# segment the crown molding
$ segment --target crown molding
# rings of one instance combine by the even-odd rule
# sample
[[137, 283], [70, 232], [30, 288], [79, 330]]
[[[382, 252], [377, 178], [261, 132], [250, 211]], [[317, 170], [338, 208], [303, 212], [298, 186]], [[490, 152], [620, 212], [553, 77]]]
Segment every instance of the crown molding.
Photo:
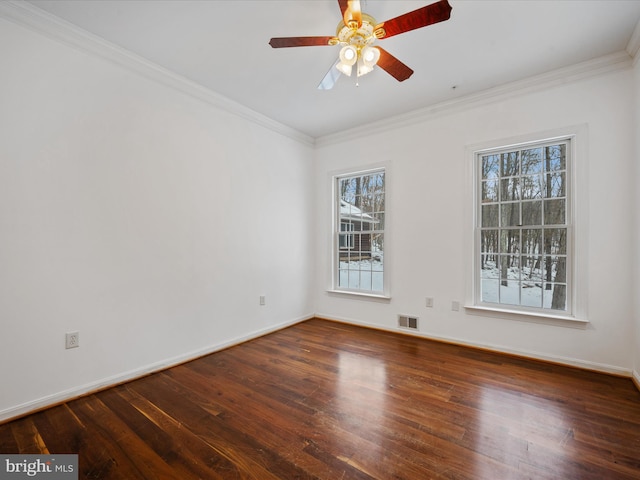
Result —
[[557, 86], [608, 73], [626, 69], [632, 66], [633, 60], [626, 50], [615, 53], [584, 62], [492, 88], [455, 99], [441, 102], [382, 120], [332, 134], [317, 138], [315, 143], [317, 147], [339, 143], [404, 127], [431, 119], [435, 117], [454, 113], [518, 96], [543, 90]]
[[634, 62], [637, 61], [638, 55], [637, 55], [640, 48], [640, 20], [636, 25], [636, 26], [628, 42], [625, 50], [634, 60]]
[[314, 138], [274, 120], [194, 82], [86, 31], [23, 0], [0, 1], [0, 17], [30, 29], [71, 47], [104, 59], [151, 80], [190, 96], [232, 114], [297, 141], [312, 146], [316, 143]]

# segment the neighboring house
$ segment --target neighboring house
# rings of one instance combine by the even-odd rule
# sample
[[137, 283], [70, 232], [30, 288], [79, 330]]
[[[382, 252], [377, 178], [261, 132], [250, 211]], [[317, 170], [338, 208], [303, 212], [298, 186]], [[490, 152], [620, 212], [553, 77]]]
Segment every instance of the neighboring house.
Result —
[[341, 199], [340, 204], [340, 232], [344, 232], [339, 235], [339, 246], [340, 258], [348, 257], [353, 260], [358, 260], [366, 258], [371, 258], [372, 252], [372, 234], [371, 232], [374, 228], [374, 224], [378, 223], [373, 217], [365, 213], [357, 207]]

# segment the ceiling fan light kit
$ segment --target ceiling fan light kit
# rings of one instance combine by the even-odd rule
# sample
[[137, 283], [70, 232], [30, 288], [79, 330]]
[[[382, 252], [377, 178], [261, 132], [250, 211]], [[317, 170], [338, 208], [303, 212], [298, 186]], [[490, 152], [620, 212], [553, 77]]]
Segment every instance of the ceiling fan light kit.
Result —
[[[449, 19], [452, 9], [447, 0], [442, 0], [384, 22], [378, 24], [373, 17], [361, 11], [359, 0], [338, 0], [343, 18], [338, 24], [335, 37], [273, 37], [269, 43], [273, 48], [308, 46], [342, 46], [337, 61], [323, 79], [317, 88], [325, 90], [333, 87], [341, 73], [347, 76], [351, 76], [354, 64], [357, 68], [356, 72], [358, 77], [371, 72], [377, 65], [400, 82], [405, 80], [413, 74], [413, 70], [382, 48], [371, 46], [375, 41], [444, 21]], [[336, 68], [339, 73], [335, 73]]]

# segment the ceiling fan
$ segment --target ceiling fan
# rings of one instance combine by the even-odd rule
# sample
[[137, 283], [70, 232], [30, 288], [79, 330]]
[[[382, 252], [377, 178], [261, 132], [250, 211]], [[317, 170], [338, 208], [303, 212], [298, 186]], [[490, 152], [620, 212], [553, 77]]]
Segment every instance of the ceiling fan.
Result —
[[442, 0], [378, 24], [373, 17], [361, 11], [360, 0], [338, 0], [343, 19], [337, 25], [336, 36], [273, 37], [269, 43], [272, 48], [312, 46], [342, 46], [338, 59], [320, 83], [318, 89], [325, 90], [333, 87], [342, 73], [350, 77], [355, 64], [358, 77], [370, 73], [376, 64], [400, 82], [407, 79], [413, 74], [413, 70], [382, 48], [372, 46], [376, 40], [382, 40], [406, 32], [448, 20], [452, 9], [447, 0]]

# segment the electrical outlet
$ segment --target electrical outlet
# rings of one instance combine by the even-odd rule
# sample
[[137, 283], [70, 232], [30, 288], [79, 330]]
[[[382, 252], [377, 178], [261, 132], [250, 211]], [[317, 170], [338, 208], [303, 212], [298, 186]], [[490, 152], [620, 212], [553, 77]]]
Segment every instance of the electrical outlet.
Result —
[[460, 303], [457, 301], [452, 301], [451, 307], [452, 311], [459, 311]]
[[266, 297], [263, 295], [262, 294], [259, 298], [259, 304], [262, 306], [266, 305]]
[[65, 340], [65, 348], [68, 349], [75, 348], [79, 347], [79, 332], [75, 331], [77, 332], [70, 332], [66, 333]]
[[426, 297], [426, 307], [432, 308], [434, 305], [434, 299], [431, 297]]

